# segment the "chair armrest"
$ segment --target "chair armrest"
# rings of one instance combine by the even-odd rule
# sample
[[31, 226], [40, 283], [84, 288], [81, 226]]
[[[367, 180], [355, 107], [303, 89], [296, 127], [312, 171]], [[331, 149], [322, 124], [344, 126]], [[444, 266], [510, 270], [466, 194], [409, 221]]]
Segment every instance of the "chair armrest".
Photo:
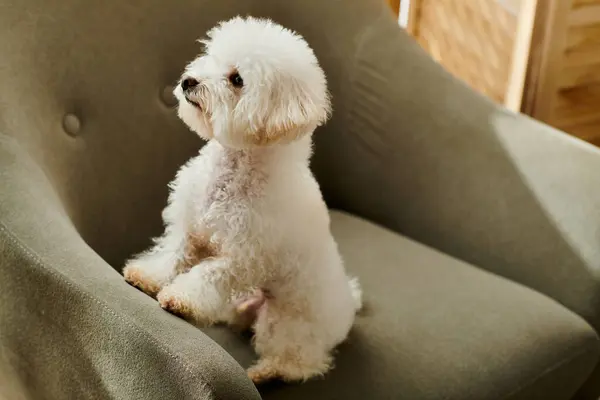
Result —
[[120, 275], [100, 258], [80, 237], [42, 171], [13, 140], [0, 136], [0, 277], [0, 370], [3, 371], [0, 386], [12, 398], [53, 398], [236, 399], [261, 399], [258, 393], [241, 366], [219, 346], [201, 331], [163, 311], [154, 301], [126, 284]]
[[351, 69], [352, 96], [339, 111], [346, 114], [333, 123], [335, 129], [318, 139], [315, 166], [330, 205], [358, 214], [471, 263], [534, 288], [552, 297], [587, 319], [596, 329], [600, 331], [600, 150], [524, 116], [512, 114], [477, 94], [442, 69], [402, 30], [388, 12], [382, 12], [381, 17], [362, 32]]

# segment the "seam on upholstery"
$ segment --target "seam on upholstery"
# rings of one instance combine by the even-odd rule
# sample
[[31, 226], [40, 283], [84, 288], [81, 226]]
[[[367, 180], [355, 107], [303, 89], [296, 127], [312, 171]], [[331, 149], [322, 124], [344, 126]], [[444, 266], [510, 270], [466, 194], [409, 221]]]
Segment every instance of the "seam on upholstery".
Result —
[[[380, 14], [373, 22], [365, 25], [358, 35], [358, 42], [352, 58], [351, 68], [348, 75], [350, 83], [350, 92], [355, 94], [355, 80], [358, 73], [357, 70], [357, 66], [359, 57], [362, 53], [366, 40], [370, 35], [377, 23], [382, 17]], [[349, 123], [353, 123], [352, 112], [356, 106], [356, 101], [353, 95], [352, 99], [345, 111], [344, 116]]]
[[352, 144], [363, 151], [367, 151], [375, 160], [379, 160], [380, 156], [374, 149], [372, 144], [368, 143], [364, 136], [364, 129], [357, 129], [357, 120], [356, 116], [357, 110], [362, 109], [358, 103], [359, 96], [358, 95], [357, 84], [363, 74], [361, 71], [361, 62], [365, 47], [369, 44], [369, 39], [372, 37], [378, 26], [380, 26], [379, 22], [387, 16], [389, 17], [389, 9], [382, 7], [380, 13], [369, 23], [364, 26], [357, 35], [357, 42], [356, 47], [351, 59], [351, 68], [348, 75], [351, 95], [350, 100], [344, 112], [344, 119], [350, 128], [346, 129]]
[[[501, 398], [505, 400], [517, 394], [523, 390], [528, 388], [534, 385], [538, 381], [542, 378], [553, 372], [557, 370], [563, 366], [572, 362], [584, 354], [588, 353], [587, 348], [576, 353], [570, 357], [562, 359], [544, 370], [527, 382], [520, 385], [506, 395]], [[589, 378], [589, 374], [587, 378], [585, 379]]]
[[199, 379], [203, 380], [202, 385], [208, 388], [212, 398], [214, 395], [214, 389], [207, 379], [203, 375], [201, 371], [195, 373], [187, 362], [179, 355], [173, 352], [165, 346], [156, 338], [147, 331], [120, 314], [106, 303], [92, 295], [85, 289], [83, 289], [67, 276], [48, 265], [44, 261], [38, 254], [22, 242], [4, 223], [0, 221], [0, 232], [4, 232], [9, 241], [15, 245], [35, 262], [40, 267], [72, 288], [78, 291], [91, 300], [102, 307], [102, 308], [139, 334], [147, 339], [159, 349], [161, 350], [183, 367], [185, 372], [194, 380]]
[[380, 4], [381, 10], [379, 14], [372, 22], [365, 25], [358, 35], [359, 37], [357, 45], [354, 53], [352, 58], [351, 81], [353, 87], [354, 85], [354, 79], [356, 76], [356, 66], [358, 61], [359, 55], [361, 55], [367, 38], [370, 33], [378, 26], [377, 22], [381, 20], [387, 16], [389, 17], [389, 11], [386, 5]]

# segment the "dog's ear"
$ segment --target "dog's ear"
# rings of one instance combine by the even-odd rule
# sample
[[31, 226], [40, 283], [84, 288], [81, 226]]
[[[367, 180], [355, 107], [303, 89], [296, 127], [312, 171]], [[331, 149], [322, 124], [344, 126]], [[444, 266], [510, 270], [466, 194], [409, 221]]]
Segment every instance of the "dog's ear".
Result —
[[275, 86], [279, 88], [271, 93], [270, 103], [272, 107], [264, 122], [264, 130], [261, 134], [263, 141], [293, 140], [298, 136], [323, 124], [328, 120], [331, 112], [331, 100], [326, 88], [324, 75], [320, 80], [313, 85], [302, 83], [292, 78], [285, 84]]

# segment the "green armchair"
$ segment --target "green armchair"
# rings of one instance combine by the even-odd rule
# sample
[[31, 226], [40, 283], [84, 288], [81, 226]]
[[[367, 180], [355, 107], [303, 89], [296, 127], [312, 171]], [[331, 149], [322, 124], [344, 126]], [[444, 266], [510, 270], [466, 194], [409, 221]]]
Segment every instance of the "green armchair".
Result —
[[[600, 319], [600, 151], [561, 132], [490, 103], [444, 71], [402, 31], [383, 0], [205, 0], [168, 2], [157, 0], [85, 2], [73, 0], [0, 0], [0, 398], [13, 399], [425, 399], [598, 399], [600, 395], [599, 341]], [[349, 270], [361, 278], [367, 304], [347, 342], [340, 346], [334, 370], [323, 378], [296, 385], [270, 384], [256, 389], [243, 370], [255, 358], [246, 339], [222, 327], [199, 329], [163, 311], [154, 300], [126, 284], [119, 272], [126, 257], [147, 247], [151, 237], [161, 232], [160, 213], [166, 202], [167, 184], [181, 165], [203, 145], [176, 117], [171, 89], [186, 62], [201, 50], [195, 40], [218, 21], [238, 14], [269, 17], [305, 35], [327, 73], [334, 106], [333, 120], [315, 133], [314, 170], [332, 214], [332, 228]]]

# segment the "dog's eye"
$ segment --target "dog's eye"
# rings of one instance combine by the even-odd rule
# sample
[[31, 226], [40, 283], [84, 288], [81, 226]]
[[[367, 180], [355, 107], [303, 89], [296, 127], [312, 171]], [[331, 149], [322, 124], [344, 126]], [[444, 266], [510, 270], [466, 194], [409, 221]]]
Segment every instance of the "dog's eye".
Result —
[[235, 72], [236, 73], [232, 73], [229, 77], [229, 80], [233, 86], [238, 87], [238, 88], [242, 87], [244, 83], [242, 78], [239, 73]]

